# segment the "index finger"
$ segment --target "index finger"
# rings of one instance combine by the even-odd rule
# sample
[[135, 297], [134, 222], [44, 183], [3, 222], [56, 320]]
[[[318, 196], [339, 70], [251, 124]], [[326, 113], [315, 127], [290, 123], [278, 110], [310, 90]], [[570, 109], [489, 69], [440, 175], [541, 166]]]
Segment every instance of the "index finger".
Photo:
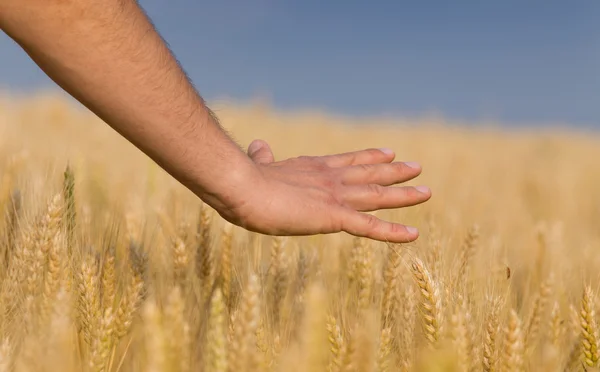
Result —
[[392, 150], [383, 148], [381, 149], [376, 149], [372, 148], [363, 150], [332, 155], [322, 156], [321, 159], [330, 167], [335, 168], [363, 164], [370, 164], [389, 163], [393, 161], [396, 156]]

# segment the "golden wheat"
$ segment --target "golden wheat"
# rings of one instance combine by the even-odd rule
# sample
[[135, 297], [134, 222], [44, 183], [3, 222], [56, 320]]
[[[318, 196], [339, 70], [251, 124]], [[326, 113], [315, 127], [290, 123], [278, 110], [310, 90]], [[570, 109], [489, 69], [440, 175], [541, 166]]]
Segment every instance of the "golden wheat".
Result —
[[435, 119], [340, 118], [317, 113], [279, 113], [262, 105], [227, 105], [216, 110], [225, 126], [245, 144], [257, 136], [270, 142], [278, 158], [349, 151], [366, 147], [393, 147], [399, 160], [418, 160], [425, 170], [418, 182], [429, 185], [435, 193], [431, 202], [412, 208], [376, 212], [380, 217], [420, 227], [421, 238], [410, 245], [391, 244], [340, 234], [305, 237], [272, 238], [248, 232], [227, 222], [98, 119], [51, 95], [23, 100], [3, 98], [0, 105], [0, 371], [192, 371], [239, 372], [320, 371], [337, 372], [553, 370], [576, 371], [598, 367], [597, 288], [600, 206], [600, 135], [555, 129], [510, 131], [487, 127], [469, 128]]

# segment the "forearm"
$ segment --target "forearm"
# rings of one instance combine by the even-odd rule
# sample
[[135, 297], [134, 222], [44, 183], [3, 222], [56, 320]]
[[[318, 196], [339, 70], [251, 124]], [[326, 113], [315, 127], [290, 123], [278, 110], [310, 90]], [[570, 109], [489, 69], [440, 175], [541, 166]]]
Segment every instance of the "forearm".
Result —
[[148, 19], [133, 0], [0, 0], [0, 27], [19, 43], [39, 66], [58, 84], [154, 160], [176, 178], [210, 203], [232, 198], [239, 181], [253, 171], [252, 162], [221, 129]]

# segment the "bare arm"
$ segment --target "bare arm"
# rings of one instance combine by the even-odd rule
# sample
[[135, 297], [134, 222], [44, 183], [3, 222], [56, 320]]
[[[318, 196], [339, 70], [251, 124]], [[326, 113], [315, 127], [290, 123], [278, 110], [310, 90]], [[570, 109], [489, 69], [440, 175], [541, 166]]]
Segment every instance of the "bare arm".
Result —
[[304, 157], [275, 162], [269, 146], [261, 141], [252, 142], [246, 155], [222, 130], [151, 23], [134, 0], [0, 0], [0, 28], [13, 38], [53, 80], [220, 213], [226, 219], [250, 230], [268, 234], [299, 235], [345, 231], [355, 235], [398, 242], [410, 241], [417, 238], [417, 232], [400, 224], [389, 223], [360, 212], [414, 205], [429, 200], [430, 192], [427, 188], [387, 187], [414, 178], [420, 174], [420, 167], [403, 163], [393, 163], [394, 153], [371, 149], [354, 153], [319, 157]]
[[220, 128], [170, 52], [147, 18], [134, 1], [119, 0], [88, 1], [84, 0], [1, 0], [0, 26], [18, 42], [38, 65], [57, 83], [154, 160], [176, 178], [212, 204], [235, 193], [236, 181], [248, 176], [255, 169], [251, 161]]

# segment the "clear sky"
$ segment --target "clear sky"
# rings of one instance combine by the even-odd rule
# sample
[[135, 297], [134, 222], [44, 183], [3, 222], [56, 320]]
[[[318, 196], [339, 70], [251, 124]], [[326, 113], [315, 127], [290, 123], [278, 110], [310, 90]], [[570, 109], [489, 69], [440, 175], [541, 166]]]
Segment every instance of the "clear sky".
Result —
[[[247, 101], [256, 95], [269, 96], [274, 106], [286, 109], [316, 108], [349, 115], [393, 114], [413, 116], [434, 112], [458, 120], [497, 120], [509, 123], [564, 123], [600, 127], [600, 0], [553, 1], [515, 0], [493, 1], [413, 1], [219, 0], [139, 0], [203, 96], [209, 101], [224, 97]], [[0, 35], [0, 85], [18, 90], [46, 88], [52, 84], [5, 35]]]

